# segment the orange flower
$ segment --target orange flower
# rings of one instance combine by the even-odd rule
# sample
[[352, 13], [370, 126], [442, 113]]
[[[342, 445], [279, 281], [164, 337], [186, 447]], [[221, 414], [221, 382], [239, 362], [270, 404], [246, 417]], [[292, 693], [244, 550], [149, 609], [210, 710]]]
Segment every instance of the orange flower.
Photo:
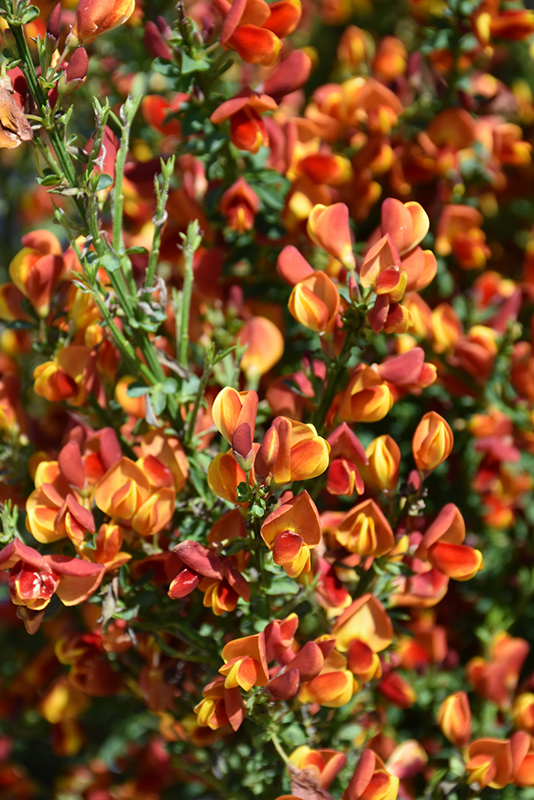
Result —
[[220, 39], [223, 48], [236, 50], [245, 62], [272, 66], [277, 59], [282, 45], [280, 39], [288, 35], [296, 28], [301, 16], [301, 0], [280, 0], [270, 5], [262, 0], [236, 0], [231, 4], [224, 0], [216, 0], [215, 5], [224, 18]]
[[240, 367], [250, 380], [256, 380], [266, 373], [281, 359], [284, 352], [284, 339], [278, 327], [267, 318], [259, 316], [248, 319], [239, 332], [236, 338], [241, 345], [247, 347], [240, 363]]
[[363, 288], [371, 287], [379, 295], [387, 294], [394, 303], [400, 301], [403, 297], [408, 277], [401, 267], [400, 257], [390, 235], [386, 234], [368, 251], [360, 268], [360, 282]]
[[268, 547], [272, 550], [275, 563], [282, 565], [290, 577], [297, 577], [302, 573], [308, 573], [310, 569], [310, 550], [317, 546], [321, 540], [321, 529], [318, 510], [307, 492], [303, 491], [282, 505], [268, 516], [261, 527], [261, 535]]
[[265, 94], [258, 94], [249, 89], [244, 89], [237, 95], [221, 104], [210, 116], [210, 121], [216, 125], [230, 119], [230, 136], [233, 143], [237, 148], [251, 152], [256, 153], [262, 145], [268, 146], [269, 138], [265, 127], [260, 115], [266, 111], [272, 111], [277, 108], [277, 104], [272, 98]]
[[459, 691], [447, 697], [440, 706], [437, 716], [437, 721], [440, 728], [445, 737], [457, 747], [462, 747], [468, 744], [471, 738], [471, 715], [468, 697], [464, 691]]
[[73, 49], [80, 44], [91, 42], [99, 35], [115, 28], [127, 21], [135, 10], [135, 0], [79, 0], [74, 22], [72, 29], [66, 41], [67, 46]]
[[330, 447], [327, 441], [318, 435], [315, 426], [282, 417], [276, 417], [270, 429], [275, 429], [278, 442], [278, 446], [271, 468], [271, 474], [274, 481], [279, 484], [289, 483], [296, 481], [310, 479], [323, 473], [328, 466]]
[[82, 546], [79, 550], [80, 555], [87, 560], [99, 564], [104, 564], [106, 573], [116, 569], [131, 560], [132, 556], [127, 552], [120, 549], [123, 542], [124, 531], [119, 525], [113, 524], [103, 524], [98, 531], [95, 542], [95, 549]]
[[354, 639], [363, 640], [375, 652], [379, 652], [389, 646], [393, 639], [393, 629], [391, 621], [382, 604], [372, 595], [368, 593], [354, 601], [337, 619], [332, 630], [332, 634], [336, 639], [336, 647], [343, 652], [347, 651]]
[[254, 218], [259, 209], [260, 202], [257, 195], [243, 177], [239, 177], [223, 194], [220, 201], [220, 212], [226, 216], [228, 226], [240, 234], [252, 229], [254, 225]]
[[401, 780], [412, 778], [423, 769], [428, 762], [428, 756], [422, 745], [416, 740], [413, 739], [405, 741], [396, 747], [387, 760], [386, 765], [388, 772]]
[[193, 709], [197, 716], [197, 724], [202, 727], [208, 727], [215, 730], [230, 724], [234, 731], [238, 730], [244, 719], [246, 712], [239, 688], [225, 689], [225, 678], [216, 678], [203, 689], [203, 700]]
[[521, 692], [514, 701], [512, 709], [512, 714], [515, 726], [526, 731], [532, 735], [534, 732], [534, 694], [530, 692]]
[[217, 395], [213, 403], [212, 410], [213, 422], [219, 431], [230, 445], [237, 429], [242, 425], [248, 425], [253, 439], [258, 401], [258, 394], [254, 391], [247, 391], [239, 392], [231, 387], [224, 387]]
[[362, 445], [344, 421], [328, 438], [328, 442], [331, 448], [326, 490], [331, 494], [351, 496], [355, 490], [359, 494], [363, 494], [365, 487], [357, 465], [365, 466], [367, 462], [366, 455]]
[[81, 345], [69, 345], [59, 349], [56, 353], [53, 361], [46, 362], [36, 367], [33, 374], [35, 393], [52, 402], [66, 401], [75, 406], [80, 406], [84, 404], [91, 389], [95, 373], [97, 351]]
[[392, 36], [385, 36], [381, 40], [378, 46], [376, 54], [372, 62], [372, 68], [374, 73], [386, 83], [404, 74], [407, 63], [407, 51], [405, 46], [401, 40]]
[[389, 234], [400, 256], [403, 256], [413, 250], [422, 240], [426, 235], [429, 229], [430, 222], [427, 214], [419, 203], [411, 201], [404, 204], [399, 200], [392, 198], [388, 198], [382, 203], [381, 214], [381, 226], [382, 234]]
[[377, 686], [378, 692], [390, 703], [402, 709], [410, 708], [417, 700], [417, 693], [409, 683], [395, 670], [389, 670]]
[[50, 303], [52, 295], [64, 267], [60, 244], [54, 235], [46, 231], [35, 231], [23, 238], [24, 248], [14, 257], [9, 266], [9, 272], [11, 279], [15, 285], [29, 301], [41, 318], [46, 317], [50, 310]]
[[366, 683], [375, 678], [380, 678], [382, 673], [382, 668], [379, 656], [364, 642], [358, 639], [354, 639], [349, 648], [347, 656], [349, 668], [361, 683]]
[[485, 236], [480, 227], [483, 222], [483, 215], [474, 207], [459, 204], [446, 206], [442, 213], [436, 236], [435, 248], [438, 255], [446, 256], [453, 252], [459, 264], [464, 269], [480, 269], [484, 267], [487, 259], [491, 254], [489, 247], [485, 244]]
[[480, 696], [495, 703], [501, 708], [509, 708], [511, 704], [511, 696], [515, 690], [523, 664], [529, 652], [529, 647], [526, 640], [518, 637], [512, 637], [502, 631], [495, 636], [490, 646], [490, 657], [488, 661], [479, 657], [471, 658], [466, 667], [467, 678]]
[[103, 565], [90, 564], [78, 558], [59, 555], [41, 556], [35, 549], [23, 544], [19, 539], [15, 539], [0, 551], [0, 570], [10, 570], [9, 588], [12, 601], [16, 604], [34, 611], [42, 611], [48, 604], [55, 592], [66, 606], [80, 604], [95, 592], [100, 584], [104, 573]]
[[[240, 638], [228, 642], [224, 647], [221, 654], [226, 666], [220, 668], [219, 672], [226, 676], [225, 687], [230, 688], [239, 685], [240, 679], [250, 688], [255, 685], [264, 686], [269, 682], [269, 675], [265, 645], [265, 635], [263, 632], [258, 634]], [[246, 686], [241, 686], [247, 691]], [[253, 677], [253, 683], [249, 682]]]
[[315, 782], [323, 789], [327, 790], [330, 786], [336, 776], [345, 765], [347, 760], [345, 754], [335, 750], [329, 749], [321, 749], [315, 750], [306, 745], [302, 745], [292, 752], [289, 758], [290, 762], [300, 769], [308, 771], [313, 774]]
[[349, 422], [374, 422], [383, 419], [391, 409], [394, 402], [392, 394], [387, 384], [381, 377], [376, 368], [361, 363], [355, 370], [349, 384], [339, 398], [339, 417], [343, 420]]
[[421, 390], [431, 385], [436, 379], [437, 371], [434, 365], [424, 361], [425, 354], [421, 347], [410, 347], [407, 351], [395, 356], [390, 357], [376, 367], [377, 371], [383, 380], [387, 381], [394, 393], [395, 400], [400, 398], [407, 391], [416, 394], [420, 394]]
[[440, 303], [432, 312], [431, 320], [434, 339], [434, 349], [439, 353], [452, 349], [462, 334], [463, 330], [461, 322], [453, 308], [447, 303]]
[[347, 659], [339, 652], [332, 650], [325, 660], [321, 673], [301, 685], [298, 697], [301, 703], [317, 703], [328, 708], [337, 708], [341, 707], [351, 700], [358, 686], [351, 671], [347, 667]]
[[158, 95], [147, 95], [142, 99], [141, 107], [143, 115], [147, 123], [166, 136], [170, 136], [181, 137], [181, 126], [179, 120], [174, 116], [183, 104], [189, 100], [189, 95], [178, 91], [171, 102]]
[[246, 477], [245, 473], [232, 454], [228, 452], [226, 453], [218, 453], [210, 463], [208, 467], [207, 481], [210, 488], [217, 496], [237, 505], [237, 490], [239, 485], [246, 482]]
[[317, 271], [297, 283], [293, 289], [288, 304], [289, 310], [293, 317], [303, 325], [311, 330], [322, 333], [333, 331], [337, 321], [340, 302], [339, 292], [331, 279], [323, 272]]
[[110, 468], [99, 481], [96, 487], [94, 497], [95, 504], [110, 517], [115, 517], [132, 526], [135, 531], [141, 535], [151, 535], [163, 529], [170, 521], [174, 512], [175, 491], [169, 487], [164, 487], [154, 491], [146, 474], [139, 464], [123, 457]]
[[430, 411], [423, 416], [416, 429], [412, 442], [412, 450], [417, 468], [421, 471], [431, 471], [448, 458], [452, 450], [454, 442], [452, 431], [447, 422], [436, 412]]
[[335, 532], [335, 539], [351, 553], [356, 553], [362, 556], [373, 556], [378, 557], [390, 552], [395, 544], [392, 530], [386, 518], [373, 500], [369, 499], [359, 504], [343, 517]]
[[464, 519], [455, 504], [447, 504], [441, 511], [425, 533], [415, 554], [419, 558], [426, 558], [434, 567], [447, 576], [456, 580], [470, 580], [483, 566], [483, 558], [480, 551], [463, 544], [466, 535]]
[[489, 738], [475, 740], [469, 747], [467, 758], [466, 768], [469, 783], [477, 783], [482, 789], [488, 785], [494, 788], [503, 788], [511, 782], [513, 765], [511, 748], [509, 740], [501, 740]]
[[343, 203], [337, 203], [330, 206], [319, 204], [314, 206], [309, 215], [307, 226], [307, 232], [313, 242], [321, 247], [341, 262], [346, 269], [353, 271], [356, 267], [351, 238], [348, 207]]
[[225, 612], [234, 610], [240, 597], [248, 602], [250, 598], [250, 590], [247, 582], [236, 568], [230, 558], [219, 558], [214, 549], [204, 547], [197, 542], [187, 540], [180, 542], [173, 550], [179, 561], [180, 569], [172, 580], [168, 592], [171, 599], [180, 599], [186, 596], [198, 587], [204, 594], [203, 603], [205, 607], [211, 607], [215, 615], [219, 616]]
[[[186, 454], [179, 440], [175, 437], [163, 433], [159, 430], [153, 430], [141, 438], [139, 446], [140, 455], [145, 459], [150, 456], [159, 461], [159, 470], [163, 466], [169, 469], [174, 483], [174, 487], [177, 493], [184, 487], [188, 474], [188, 467]], [[169, 482], [165, 485], [172, 485]]]
[[342, 33], [337, 49], [337, 55], [342, 64], [353, 70], [366, 60], [372, 52], [374, 48], [374, 43], [372, 38], [368, 32], [353, 25], [348, 25]]
[[399, 778], [390, 774], [379, 756], [373, 750], [365, 750], [361, 756], [355, 771], [347, 788], [343, 795], [341, 800], [396, 800], [399, 786]]
[[29, 321], [30, 318], [23, 308], [22, 303], [24, 299], [24, 294], [12, 283], [5, 283], [0, 285], [0, 319], [7, 322], [11, 322], [15, 320], [22, 320]]

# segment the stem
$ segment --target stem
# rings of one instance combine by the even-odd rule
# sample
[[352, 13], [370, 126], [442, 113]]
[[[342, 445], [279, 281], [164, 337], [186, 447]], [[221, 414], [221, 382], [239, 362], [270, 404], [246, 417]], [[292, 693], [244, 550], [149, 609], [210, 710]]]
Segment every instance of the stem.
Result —
[[270, 735], [272, 743], [286, 766], [290, 766], [290, 760], [287, 755], [283, 749], [279, 739], [275, 733], [271, 733]]
[[184, 283], [182, 293], [182, 299], [179, 330], [180, 330], [179, 342], [178, 363], [187, 369], [187, 361], [189, 338], [188, 332], [193, 280], [193, 261], [195, 253], [201, 242], [198, 219], [188, 224], [187, 234], [184, 237], [184, 245], [183, 249], [184, 259]]
[[113, 230], [112, 241], [115, 252], [119, 254], [122, 247], [123, 198], [122, 189], [124, 174], [125, 163], [128, 151], [131, 125], [140, 103], [141, 98], [132, 99], [128, 97], [121, 110], [121, 119], [123, 124], [122, 128], [121, 141], [115, 164], [115, 183], [113, 209], [112, 213], [113, 221]]
[[316, 410], [312, 420], [319, 433], [321, 433], [324, 427], [324, 420], [335, 396], [340, 379], [345, 369], [344, 357], [348, 354], [351, 348], [354, 337], [354, 331], [349, 331], [344, 342], [342, 350], [335, 362], [333, 370], [329, 377], [328, 383], [320, 404]]
[[138, 359], [132, 346], [126, 339], [116, 324], [109, 310], [103, 300], [97, 287], [93, 285], [90, 285], [93, 298], [113, 338], [116, 345], [119, 349], [128, 363], [129, 367], [134, 374], [140, 374], [147, 384], [152, 385], [154, 380], [152, 374], [148, 369], [145, 364]]
[[[21, 68], [26, 80], [31, 95], [39, 110], [43, 122], [47, 121], [48, 102], [39, 82], [22, 26], [14, 24], [10, 29], [15, 41], [18, 55], [21, 60]], [[66, 150], [65, 144], [57, 129], [55, 121], [53, 119], [49, 125], [44, 125], [51, 141], [58, 160], [62, 168], [67, 181], [72, 188], [77, 188], [78, 184], [76, 172], [73, 163]], [[80, 198], [74, 197], [75, 202], [84, 225], [87, 226], [87, 219], [84, 205]]]
[[195, 424], [204, 394], [213, 366], [213, 360], [211, 356], [207, 354], [205, 365], [195, 397], [195, 400], [188, 420], [186, 434], [185, 432], [184, 444], [186, 445], [190, 443], [194, 435]]
[[152, 288], [154, 283], [156, 269], [160, 248], [162, 230], [167, 219], [166, 207], [172, 174], [174, 171], [175, 159], [173, 155], [166, 164], [161, 161], [162, 167], [163, 182], [161, 190], [156, 177], [154, 182], [157, 199], [157, 208], [153, 219], [154, 225], [154, 231], [152, 245], [149, 258], [144, 287], [148, 290]]

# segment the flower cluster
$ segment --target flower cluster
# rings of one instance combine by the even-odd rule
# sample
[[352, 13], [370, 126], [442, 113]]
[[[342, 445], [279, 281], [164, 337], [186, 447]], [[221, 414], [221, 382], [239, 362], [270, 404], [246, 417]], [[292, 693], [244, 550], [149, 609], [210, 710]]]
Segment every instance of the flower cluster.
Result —
[[447, 3], [321, 0], [186, 0], [185, 5], [114, 0], [45, 1], [1, 0], [0, 174], [5, 180], [0, 235], [6, 254], [0, 285], [0, 583], [5, 655], [0, 670], [0, 782], [8, 799], [163, 800], [170, 797], [293, 800], [413, 800], [530, 799], [534, 790], [534, 677], [532, 661], [534, 403], [534, 208], [530, 188], [534, 114], [534, 14], [519, 0], [451, 0]]

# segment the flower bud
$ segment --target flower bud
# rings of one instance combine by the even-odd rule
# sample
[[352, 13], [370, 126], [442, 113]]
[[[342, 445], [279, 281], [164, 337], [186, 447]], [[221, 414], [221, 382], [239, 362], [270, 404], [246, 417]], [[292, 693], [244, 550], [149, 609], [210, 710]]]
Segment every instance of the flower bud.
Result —
[[58, 3], [51, 12], [47, 23], [46, 36], [47, 47], [53, 52], [56, 48], [61, 34], [61, 3]]
[[63, 96], [73, 91], [84, 81], [87, 74], [88, 66], [88, 56], [86, 50], [82, 47], [78, 47], [74, 52], [64, 72], [62, 72], [58, 83], [57, 89], [59, 96]]
[[438, 414], [432, 411], [423, 416], [414, 434], [412, 442], [412, 448], [415, 462], [419, 471], [431, 471], [448, 458], [452, 450], [454, 441], [451, 429], [447, 422]]
[[366, 449], [366, 455], [369, 462], [366, 470], [372, 482], [382, 490], [392, 491], [397, 486], [401, 456], [400, 449], [392, 437], [386, 434], [378, 437], [371, 442]]
[[457, 747], [463, 747], [469, 743], [471, 736], [471, 715], [468, 697], [464, 691], [459, 691], [447, 697], [443, 702], [438, 710], [437, 719], [438, 724], [444, 736]]

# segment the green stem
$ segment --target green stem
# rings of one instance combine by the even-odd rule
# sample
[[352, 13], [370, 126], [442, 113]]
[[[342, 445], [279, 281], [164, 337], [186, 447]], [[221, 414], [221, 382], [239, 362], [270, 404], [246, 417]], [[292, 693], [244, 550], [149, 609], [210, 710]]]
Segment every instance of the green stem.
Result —
[[129, 98], [126, 100], [121, 110], [122, 130], [120, 146], [116, 157], [115, 170], [114, 198], [112, 215], [113, 219], [113, 231], [112, 236], [113, 248], [118, 255], [121, 252], [122, 244], [123, 202], [123, 197], [122, 190], [125, 164], [128, 151], [131, 127], [133, 119], [140, 103], [141, 97], [135, 99]]
[[188, 332], [193, 281], [193, 263], [194, 255], [201, 242], [198, 219], [189, 223], [186, 236], [184, 238], [184, 246], [183, 250], [184, 258], [184, 283], [182, 293], [182, 300], [180, 318], [180, 327], [178, 362], [185, 368], [187, 368], [187, 362], [189, 338]]
[[286, 766], [289, 766], [291, 762], [289, 758], [283, 749], [279, 739], [275, 733], [270, 733], [270, 737], [273, 744], [278, 753]]
[[354, 331], [349, 331], [344, 342], [342, 350], [335, 362], [320, 404], [316, 410], [312, 420], [319, 433], [323, 432], [325, 418], [335, 396], [341, 378], [346, 368], [345, 363], [345, 357], [350, 351], [354, 338]]
[[188, 420], [186, 434], [185, 432], [184, 444], [186, 445], [190, 443], [194, 435], [195, 424], [204, 394], [212, 369], [213, 364], [212, 359], [207, 355], [205, 365], [195, 397], [195, 400]]
[[139, 374], [149, 386], [153, 384], [153, 375], [143, 362], [139, 360], [131, 344], [126, 339], [116, 324], [109, 310], [105, 304], [96, 285], [91, 287], [92, 295], [104, 321], [115, 342], [128, 364], [129, 368], [134, 375]]
[[154, 219], [154, 233], [144, 285], [145, 289], [149, 290], [153, 287], [161, 243], [161, 236], [163, 228], [167, 219], [166, 206], [168, 198], [171, 177], [174, 171], [175, 159], [173, 155], [166, 164], [161, 160], [163, 181], [161, 190], [156, 177], [154, 182], [157, 199], [157, 207]]

